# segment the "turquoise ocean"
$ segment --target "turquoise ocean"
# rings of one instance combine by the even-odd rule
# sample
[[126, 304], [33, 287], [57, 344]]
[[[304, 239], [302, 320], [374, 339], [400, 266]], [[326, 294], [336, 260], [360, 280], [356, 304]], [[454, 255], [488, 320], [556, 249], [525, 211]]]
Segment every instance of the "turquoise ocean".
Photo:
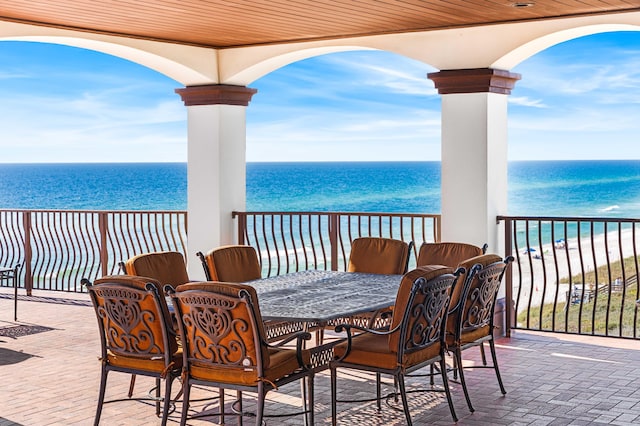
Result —
[[[247, 168], [247, 211], [332, 211], [440, 213], [440, 162], [354, 162], [324, 163], [302, 162], [298, 163], [248, 163]], [[0, 164], [0, 209], [131, 210], [186, 210], [187, 167], [185, 163], [136, 163], [92, 164]], [[640, 218], [640, 161], [554, 161], [510, 162], [508, 175], [508, 215]]]

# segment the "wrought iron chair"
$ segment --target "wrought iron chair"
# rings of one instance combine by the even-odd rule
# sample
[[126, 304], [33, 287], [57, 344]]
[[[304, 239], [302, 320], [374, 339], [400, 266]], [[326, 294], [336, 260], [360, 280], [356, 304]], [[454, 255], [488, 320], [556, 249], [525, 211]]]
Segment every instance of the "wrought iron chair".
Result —
[[[230, 245], [216, 248], [211, 250], [205, 255], [201, 252], [196, 253], [200, 259], [208, 281], [215, 281], [231, 283], [242, 283], [262, 278], [260, 262], [254, 247], [246, 245]], [[276, 341], [288, 336], [293, 331], [305, 326], [302, 324], [295, 324], [282, 321], [265, 321], [266, 331], [270, 341]]]
[[205, 274], [208, 281], [216, 281], [236, 283], [241, 283], [261, 278], [261, 269], [259, 260], [256, 251], [252, 246], [244, 245], [230, 245], [216, 248], [211, 250], [205, 255], [201, 252], [196, 253], [202, 263]]
[[[347, 271], [354, 272], [401, 275], [407, 272], [410, 252], [413, 246], [413, 240], [409, 243], [399, 240], [376, 237], [363, 237], [352, 240]], [[388, 325], [388, 319], [391, 314], [392, 306], [378, 311], [359, 315], [351, 318], [352, 323], [369, 327]], [[340, 321], [330, 322], [331, 328]]]
[[388, 330], [370, 329], [350, 324], [341, 324], [336, 327], [336, 332], [347, 331], [347, 340], [334, 348], [335, 360], [330, 362], [332, 406], [332, 424], [336, 426], [337, 402], [337, 368], [345, 368], [376, 372], [376, 398], [379, 411], [381, 407], [380, 374], [388, 374], [393, 376], [399, 390], [407, 423], [412, 425], [404, 379], [406, 375], [427, 366], [438, 363], [444, 388], [453, 420], [457, 421], [446, 374], [444, 335], [451, 290], [460, 272], [448, 267], [438, 265], [415, 269], [404, 275], [398, 291], [391, 325]]
[[[165, 251], [161, 252], [150, 252], [137, 255], [130, 258], [125, 262], [119, 262], [119, 266], [122, 272], [126, 275], [137, 276], [151, 278], [158, 281], [162, 286], [169, 284], [177, 286], [189, 282], [188, 274], [183, 255], [181, 253], [172, 251]], [[131, 397], [135, 384], [136, 376], [132, 374], [129, 395]], [[159, 290], [162, 295], [162, 289], [160, 286]], [[177, 325], [174, 325], [174, 329], [177, 329]]]
[[[101, 377], [97, 409], [94, 424], [99, 425], [104, 400], [108, 373], [112, 371], [156, 377], [156, 414], [160, 415], [160, 381], [165, 380], [164, 398], [162, 404], [162, 425], [166, 424], [171, 402], [171, 388], [174, 379], [180, 375], [183, 359], [182, 351], [177, 343], [166, 301], [160, 290], [160, 283], [150, 278], [122, 275], [104, 277], [96, 280], [92, 285], [87, 279], [82, 280], [88, 291], [95, 309], [99, 326], [101, 346]], [[133, 382], [128, 393], [131, 399]]]
[[157, 280], [163, 285], [170, 284], [175, 286], [190, 282], [183, 255], [181, 253], [172, 251], [165, 251], [163, 252], [153, 252], [136, 255], [125, 262], [120, 262], [120, 267], [126, 275], [130, 275], [148, 277]]
[[[500, 374], [497, 360], [493, 335], [494, 329], [494, 315], [496, 300], [500, 285], [506, 269], [514, 257], [510, 256], [504, 259], [494, 254], [486, 254], [466, 260], [459, 266], [470, 269], [456, 301], [452, 298], [447, 326], [446, 347], [454, 356], [454, 374], [459, 375], [469, 410], [474, 411], [469, 395], [464, 375], [464, 368], [494, 368], [502, 395], [506, 393]], [[481, 346], [482, 365], [463, 367], [462, 351], [475, 346]], [[492, 360], [492, 365], [487, 365], [483, 347], [484, 341], [489, 343]]]
[[[184, 350], [183, 371], [183, 406], [181, 426], [187, 421], [191, 386], [195, 384], [238, 390], [239, 410], [242, 416], [242, 391], [252, 391], [258, 394], [256, 410], [256, 425], [261, 425], [264, 414], [265, 395], [271, 390], [293, 381], [306, 379], [309, 404], [308, 410], [304, 396], [304, 414], [308, 415], [309, 424], [313, 424], [313, 385], [314, 371], [309, 367], [310, 359], [309, 352], [303, 348], [303, 342], [311, 337], [308, 332], [299, 332], [273, 346], [267, 343], [255, 289], [248, 285], [216, 282], [187, 283], [175, 289], [166, 285], [165, 291], [171, 298], [177, 318]], [[286, 343], [296, 340], [296, 349], [281, 348]]]
[[364, 237], [355, 239], [351, 243], [351, 250], [349, 258], [347, 271], [352, 272], [358, 272], [382, 274], [403, 274], [407, 272], [410, 249], [414, 242], [408, 243], [402, 241], [393, 239], [376, 237]]
[[434, 265], [443, 265], [453, 267], [460, 265], [463, 261], [486, 253], [488, 246], [486, 243], [481, 247], [466, 243], [456, 242], [442, 242], [438, 243], [423, 243], [420, 247], [417, 260], [417, 266]]

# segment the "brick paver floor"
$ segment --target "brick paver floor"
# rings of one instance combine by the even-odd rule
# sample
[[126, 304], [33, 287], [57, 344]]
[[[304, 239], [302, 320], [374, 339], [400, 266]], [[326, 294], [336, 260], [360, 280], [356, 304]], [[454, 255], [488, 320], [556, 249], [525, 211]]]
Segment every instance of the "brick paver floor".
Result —
[[[498, 355], [507, 395], [500, 394], [493, 369], [470, 369], [466, 376], [476, 412], [468, 412], [459, 383], [452, 383], [454, 401], [461, 425], [576, 425], [599, 424], [626, 425], [640, 424], [640, 341], [582, 337], [517, 331], [511, 339], [499, 339]], [[9, 289], [0, 289], [0, 426], [91, 425], [94, 417], [99, 381], [99, 344], [95, 314], [86, 295], [38, 291], [31, 299], [21, 295], [17, 322], [13, 322], [13, 307]], [[403, 413], [392, 409], [393, 399], [378, 413], [374, 401], [339, 405], [339, 425], [405, 425]], [[154, 407], [140, 402], [128, 401], [105, 405], [101, 425], [159, 425]], [[415, 424], [453, 425], [443, 393], [411, 392], [410, 407]], [[342, 371], [338, 383], [339, 399], [366, 399], [375, 395], [374, 376], [358, 372]], [[294, 411], [300, 407], [300, 386], [292, 383], [268, 395], [266, 411], [273, 414]], [[315, 387], [316, 424], [330, 424], [330, 396], [328, 371], [316, 375]], [[110, 373], [106, 399], [126, 397], [129, 375]], [[302, 416], [265, 419], [268, 425], [287, 425], [302, 424]], [[138, 377], [135, 396], [143, 397], [153, 384], [153, 379]], [[427, 388], [427, 378], [411, 378], [408, 382], [409, 391]], [[192, 397], [198, 399], [217, 395], [217, 391], [196, 388]], [[189, 425], [216, 424], [218, 417], [189, 420]], [[464, 353], [470, 363], [479, 363], [479, 352], [474, 348]], [[216, 399], [193, 404], [199, 411], [209, 406], [217, 410]], [[168, 424], [178, 424], [181, 404], [177, 403]], [[244, 410], [252, 410], [252, 394], [245, 394]], [[386, 392], [390, 392], [392, 381], [385, 379]], [[227, 424], [237, 424], [236, 418], [227, 418]], [[253, 419], [245, 418], [245, 424], [254, 424]], [[228, 401], [232, 400], [233, 392], [229, 392]]]

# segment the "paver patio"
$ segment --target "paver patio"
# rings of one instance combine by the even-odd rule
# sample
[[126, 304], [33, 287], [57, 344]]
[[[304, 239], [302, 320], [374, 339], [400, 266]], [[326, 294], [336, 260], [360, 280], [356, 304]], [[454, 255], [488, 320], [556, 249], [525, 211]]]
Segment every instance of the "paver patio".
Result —
[[[476, 412], [470, 413], [467, 409], [460, 384], [451, 383], [460, 425], [575, 425], [598, 424], [627, 425], [640, 424], [640, 341], [585, 337], [516, 331], [511, 339], [498, 339], [498, 355], [507, 395], [501, 395], [492, 369], [470, 369], [466, 376]], [[87, 295], [37, 291], [34, 297], [20, 296], [17, 324], [13, 320], [13, 305], [8, 288], [0, 290], [0, 426], [89, 425], [93, 423], [99, 382], [99, 343], [95, 315]], [[404, 414], [385, 405], [380, 413], [376, 411], [374, 402], [339, 404], [339, 425], [405, 425]], [[453, 425], [444, 394], [416, 392], [409, 397], [414, 424]], [[159, 425], [154, 407], [133, 401], [105, 405], [101, 425]], [[342, 399], [370, 398], [375, 395], [374, 375], [346, 371], [339, 377], [338, 390]], [[300, 405], [300, 387], [292, 384], [269, 394], [266, 408], [267, 414], [295, 411]], [[326, 370], [315, 377], [316, 424], [330, 424], [329, 374]], [[126, 397], [129, 375], [110, 373], [106, 399]], [[302, 424], [302, 416], [283, 418], [266, 418], [267, 425]], [[142, 397], [152, 387], [153, 379], [138, 377], [135, 396]], [[411, 378], [408, 390], [425, 389], [428, 378]], [[193, 399], [217, 395], [215, 390], [194, 389]], [[218, 416], [188, 421], [189, 425], [216, 424]], [[479, 352], [472, 348], [463, 355], [473, 363], [480, 362]], [[181, 404], [177, 403], [168, 424], [178, 424]], [[252, 394], [245, 394], [244, 410], [252, 410]], [[227, 417], [227, 424], [236, 424], [236, 417]], [[201, 409], [206, 402], [197, 402], [194, 407]], [[386, 379], [387, 393], [391, 388], [391, 381]], [[253, 419], [245, 417], [245, 424], [253, 424]]]

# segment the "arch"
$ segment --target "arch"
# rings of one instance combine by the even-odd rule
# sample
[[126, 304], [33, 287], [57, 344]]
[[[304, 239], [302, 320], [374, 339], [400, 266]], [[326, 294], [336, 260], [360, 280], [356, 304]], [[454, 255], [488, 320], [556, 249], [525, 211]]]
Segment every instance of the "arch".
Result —
[[491, 65], [490, 68], [509, 70], [530, 57], [554, 45], [570, 40], [593, 34], [610, 32], [625, 31], [640, 31], [640, 26], [627, 24], [600, 24], [596, 25], [589, 25], [558, 31], [542, 36], [523, 44], [505, 55]]
[[8, 22], [0, 22], [0, 40], [23, 41], [39, 42], [72, 46], [100, 52], [125, 59], [139, 64], [154, 70], [185, 85], [214, 84], [218, 83], [218, 73], [217, 52], [213, 49], [129, 38], [83, 32]]
[[499, 24], [486, 26], [395, 34], [388, 34], [280, 45], [262, 46], [221, 50], [219, 54], [220, 81], [227, 84], [247, 85], [271, 71], [295, 61], [322, 54], [353, 50], [383, 50], [414, 59], [440, 70], [476, 68], [492, 68], [509, 70], [527, 58], [555, 44], [578, 37], [601, 32], [640, 30], [640, 12], [631, 13], [576, 17], [556, 20], [522, 22], [515, 24]]
[[[291, 50], [289, 46], [285, 46], [287, 50], [282, 53], [280, 51], [280, 46], [268, 48], [262, 48], [258, 49], [252, 54], [247, 54], [246, 50], [241, 52], [236, 50], [224, 50], [220, 52], [221, 74], [221, 80], [228, 84], [247, 85], [260, 78], [280, 68], [295, 62], [309, 58], [326, 54], [350, 51], [363, 50], [379, 50], [373, 48], [348, 44], [344, 45], [315, 46]], [[256, 61], [256, 56], [260, 56], [264, 59]]]
[[[71, 46], [100, 52], [128, 60], [154, 70], [172, 79], [185, 84], [208, 84], [216, 82], [214, 76], [207, 76], [175, 60], [163, 55], [159, 55], [149, 50], [134, 47], [126, 45], [83, 38], [71, 37], [49, 36], [20, 36], [18, 37], [2, 37], [0, 40], [4, 40], [32, 42], [39, 42]], [[134, 42], [137, 40], [129, 40], [128, 41]]]

